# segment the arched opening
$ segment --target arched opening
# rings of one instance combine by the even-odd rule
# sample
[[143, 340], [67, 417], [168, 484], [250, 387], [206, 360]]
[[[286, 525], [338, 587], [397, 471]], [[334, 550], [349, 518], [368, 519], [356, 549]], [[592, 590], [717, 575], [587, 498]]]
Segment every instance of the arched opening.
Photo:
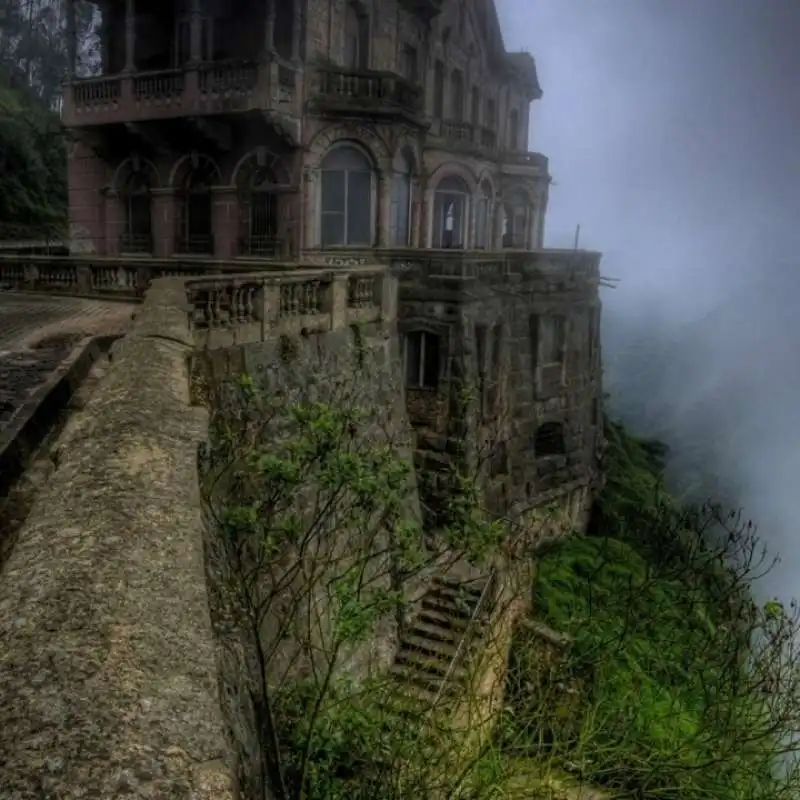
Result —
[[404, 354], [406, 386], [412, 389], [432, 389], [437, 387], [439, 382], [441, 341], [439, 336], [428, 331], [411, 331], [404, 336]]
[[281, 243], [279, 227], [279, 214], [281, 203], [281, 190], [285, 188], [285, 184], [281, 182], [273, 168], [263, 163], [259, 163], [260, 158], [253, 158], [241, 172], [237, 182], [239, 209], [238, 255], [276, 257], [281, 254]]
[[469, 187], [463, 179], [457, 176], [447, 176], [440, 181], [435, 191], [432, 246], [436, 248], [453, 248], [460, 249], [465, 247], [467, 225], [466, 225], [469, 202]]
[[527, 249], [529, 245], [528, 238], [531, 208], [527, 196], [521, 192], [512, 192], [505, 201], [504, 206], [505, 215], [504, 219], [503, 246], [508, 248], [519, 249]]
[[152, 253], [152, 188], [148, 172], [143, 169], [136, 169], [128, 175], [122, 190], [121, 196], [124, 212], [124, 222], [119, 249], [121, 253]]
[[180, 216], [177, 251], [184, 254], [207, 255], [213, 254], [214, 248], [211, 189], [215, 181], [215, 171], [213, 163], [209, 160], [202, 159], [195, 162], [187, 174], [181, 189]]
[[454, 69], [451, 75], [451, 120], [461, 123], [464, 119], [464, 79], [463, 74], [459, 69]]
[[491, 247], [491, 209], [492, 187], [485, 179], [480, 185], [477, 199], [476, 216], [475, 243], [474, 245], [476, 249], [486, 249]]
[[321, 208], [320, 237], [322, 246], [350, 245], [371, 246], [373, 242], [373, 169], [366, 155], [352, 144], [333, 148], [323, 159], [321, 167]]
[[534, 450], [536, 457], [556, 456], [565, 454], [565, 441], [563, 427], [561, 423], [555, 422], [547, 422], [540, 425], [536, 431], [534, 445]]
[[346, 67], [353, 70], [367, 70], [369, 66], [369, 18], [360, 3], [348, 2], [346, 9], [345, 28], [345, 45], [344, 54]]
[[517, 109], [512, 109], [509, 116], [508, 146], [511, 151], [516, 151], [519, 147], [519, 113]]
[[410, 154], [404, 152], [400, 154], [397, 160], [395, 173], [392, 178], [390, 216], [390, 243], [394, 246], [405, 247], [410, 245], [411, 223], [411, 195], [413, 164]]
[[443, 117], [444, 95], [444, 66], [442, 60], [436, 60], [434, 67], [434, 85], [433, 108], [433, 116], [440, 119]]

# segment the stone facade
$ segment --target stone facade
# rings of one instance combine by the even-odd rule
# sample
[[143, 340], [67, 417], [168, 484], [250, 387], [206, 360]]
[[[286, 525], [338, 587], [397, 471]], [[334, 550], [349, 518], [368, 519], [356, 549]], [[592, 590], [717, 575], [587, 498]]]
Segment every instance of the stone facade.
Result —
[[[144, 43], [137, 33], [152, 28], [153, 18], [136, 14], [136, 0], [128, 0], [127, 15], [108, 16], [103, 75], [74, 81], [67, 92], [65, 119], [78, 136], [69, 163], [73, 250], [115, 256], [133, 251], [165, 258], [188, 255], [197, 271], [212, 260], [245, 269], [268, 267], [269, 260], [341, 266], [387, 264], [400, 279], [400, 324], [406, 368], [406, 399], [418, 436], [418, 464], [431, 466], [449, 459], [449, 439], [463, 439], [465, 430], [451, 412], [456, 384], [482, 385], [481, 409], [469, 411], [470, 439], [477, 438], [491, 405], [498, 443], [492, 456], [493, 506], [506, 509], [539, 504], [553, 490], [596, 483], [602, 397], [599, 346], [598, 254], [542, 249], [550, 177], [547, 158], [529, 150], [531, 103], [542, 96], [532, 56], [505, 50], [493, 0], [272, 0], [246, 10], [247, 37], [232, 1], [228, 16], [197, 0], [158, 23], [174, 34]], [[237, 38], [236, 62], [229, 57], [231, 36]]]

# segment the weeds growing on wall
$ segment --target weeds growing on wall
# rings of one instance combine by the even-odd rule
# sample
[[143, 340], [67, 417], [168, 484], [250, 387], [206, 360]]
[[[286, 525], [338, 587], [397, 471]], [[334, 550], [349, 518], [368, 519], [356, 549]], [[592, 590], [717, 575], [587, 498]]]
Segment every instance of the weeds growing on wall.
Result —
[[[549, 552], [540, 565], [535, 601], [538, 616], [573, 641], [568, 654], [548, 675], [544, 691], [530, 683], [542, 648], [533, 636], [519, 636], [512, 663], [511, 708], [504, 733], [508, 746], [548, 759], [594, 783], [614, 788], [617, 796], [658, 800], [714, 798], [753, 800], [796, 797], [800, 781], [797, 769], [795, 735], [800, 725], [800, 664], [797, 648], [798, 613], [794, 603], [787, 609], [775, 600], [757, 607], [750, 592], [751, 582], [770, 567], [752, 524], [713, 506], [687, 510], [673, 504], [663, 485], [663, 447], [628, 436], [619, 425], [608, 424], [608, 484], [599, 503], [592, 537], [575, 537]], [[575, 693], [558, 692], [546, 725], [542, 727], [542, 707], [558, 683]]]

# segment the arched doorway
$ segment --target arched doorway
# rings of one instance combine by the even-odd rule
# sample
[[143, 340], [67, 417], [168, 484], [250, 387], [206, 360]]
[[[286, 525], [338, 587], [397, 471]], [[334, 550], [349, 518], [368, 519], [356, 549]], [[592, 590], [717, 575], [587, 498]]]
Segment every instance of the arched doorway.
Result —
[[237, 248], [237, 253], [244, 256], [277, 257], [282, 253], [282, 245], [280, 227], [281, 195], [285, 193], [287, 186], [286, 181], [281, 180], [278, 172], [272, 167], [265, 164], [260, 164], [255, 157], [241, 170], [237, 183], [239, 214], [239, 226]]

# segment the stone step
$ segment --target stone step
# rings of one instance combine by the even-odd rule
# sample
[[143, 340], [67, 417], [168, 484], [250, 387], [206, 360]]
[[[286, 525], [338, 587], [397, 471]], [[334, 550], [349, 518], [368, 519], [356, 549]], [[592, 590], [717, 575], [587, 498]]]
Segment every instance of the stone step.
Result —
[[394, 663], [390, 669], [390, 674], [404, 685], [410, 685], [416, 688], [420, 688], [432, 695], [430, 702], [442, 690], [442, 695], [452, 695], [456, 693], [459, 687], [455, 681], [449, 679], [445, 685], [441, 676], [435, 676], [408, 665]]
[[408, 632], [407, 638], [423, 638], [433, 642], [450, 645], [457, 647], [461, 636], [460, 632], [451, 628], [442, 626], [439, 620], [432, 620], [420, 619], [419, 615]]
[[456, 601], [462, 600], [472, 606], [476, 605], [479, 601], [483, 591], [482, 587], [476, 589], [468, 588], [461, 584], [450, 584], [437, 582], [429, 593], [450, 598]]
[[437, 625], [446, 629], [451, 629], [460, 637], [466, 630], [469, 623], [469, 616], [462, 616], [452, 613], [448, 610], [435, 607], [431, 607], [424, 604], [420, 611], [417, 618], [430, 624]]
[[401, 650], [404, 649], [412, 650], [432, 656], [441, 656], [447, 658], [451, 658], [456, 654], [458, 647], [457, 641], [452, 641], [444, 642], [437, 639], [432, 639], [426, 636], [409, 633], [403, 639], [401, 643]]
[[455, 679], [466, 677], [466, 669], [462, 666], [456, 666], [451, 670], [452, 659], [433, 659], [422, 654], [412, 651], [406, 651], [400, 650], [397, 655], [394, 663], [398, 665], [402, 665], [418, 669], [433, 676], [442, 677], [450, 672]]
[[454, 603], [447, 599], [430, 595], [426, 595], [421, 602], [422, 608], [438, 611], [456, 619], [469, 620], [473, 613], [474, 608], [466, 607], [459, 607]]

